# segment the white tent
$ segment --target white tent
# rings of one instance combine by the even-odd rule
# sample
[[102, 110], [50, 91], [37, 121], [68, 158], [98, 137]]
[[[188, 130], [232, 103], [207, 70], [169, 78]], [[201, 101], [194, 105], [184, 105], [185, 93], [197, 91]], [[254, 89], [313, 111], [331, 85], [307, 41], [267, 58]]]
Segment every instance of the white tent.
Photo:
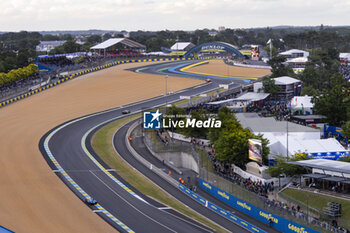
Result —
[[309, 52], [301, 50], [296, 49], [292, 49], [284, 52], [279, 53], [280, 56], [286, 56], [288, 58], [305, 57], [307, 58], [309, 56]]
[[313, 110], [314, 104], [311, 102], [312, 98], [311, 96], [296, 96], [292, 98], [291, 103], [291, 109], [292, 113], [299, 111], [303, 113], [304, 114], [313, 114]]
[[172, 45], [170, 49], [173, 51], [186, 51], [196, 46], [193, 43], [189, 42], [179, 42], [175, 43], [173, 46]]

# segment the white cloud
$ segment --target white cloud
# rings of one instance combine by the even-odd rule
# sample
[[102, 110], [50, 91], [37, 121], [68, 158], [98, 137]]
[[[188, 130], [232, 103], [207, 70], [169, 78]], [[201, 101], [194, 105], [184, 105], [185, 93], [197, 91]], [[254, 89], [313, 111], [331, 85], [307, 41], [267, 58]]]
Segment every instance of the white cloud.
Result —
[[234, 28], [282, 25], [318, 25], [322, 24], [329, 25], [343, 25], [350, 22], [350, 2], [346, 0], [257, 0], [139, 0], [52, 0], [2, 0], [0, 11], [0, 31], [74, 29], [88, 29], [95, 28], [99, 29], [132, 30], [147, 30], [176, 29], [191, 30], [199, 28], [216, 28], [221, 25]]

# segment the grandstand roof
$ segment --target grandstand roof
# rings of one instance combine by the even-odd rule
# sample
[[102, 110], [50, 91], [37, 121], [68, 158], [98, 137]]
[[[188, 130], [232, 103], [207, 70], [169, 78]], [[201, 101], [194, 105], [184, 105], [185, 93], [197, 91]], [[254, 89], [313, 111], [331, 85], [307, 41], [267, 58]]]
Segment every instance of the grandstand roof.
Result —
[[281, 76], [283, 77], [274, 78], [276, 86], [277, 85], [287, 85], [300, 82], [300, 80], [287, 76]]
[[[236, 113], [237, 120], [239, 121], [244, 128], [250, 128], [254, 133], [265, 132], [285, 132], [286, 130], [286, 122], [284, 121], [278, 121], [276, 120], [272, 117], [260, 117], [256, 114], [246, 113]], [[319, 134], [319, 130], [314, 128], [308, 127], [291, 122], [288, 122], [288, 131], [291, 132], [315, 132]]]
[[291, 55], [297, 53], [303, 53], [307, 56], [309, 56], [309, 52], [302, 50], [296, 49], [293, 49], [279, 53], [279, 55]]
[[350, 163], [340, 161], [336, 161], [324, 159], [311, 159], [309, 160], [305, 160], [293, 162], [288, 162], [289, 164], [293, 164], [302, 166], [316, 168], [324, 170], [337, 171], [337, 172], [348, 173], [350, 174]]
[[269, 96], [271, 94], [267, 93], [261, 93], [251, 92], [248, 92], [234, 99], [237, 100], [243, 100], [256, 101], [263, 100]]
[[189, 42], [178, 42], [176, 43], [169, 49], [174, 50], [187, 50], [193, 48], [191, 47], [195, 47], [195, 45], [193, 43]]
[[115, 45], [119, 43], [121, 43], [129, 47], [134, 48], [141, 48], [145, 49], [147, 47], [139, 43], [126, 38], [112, 38], [105, 41], [90, 48], [91, 49], [105, 49]]

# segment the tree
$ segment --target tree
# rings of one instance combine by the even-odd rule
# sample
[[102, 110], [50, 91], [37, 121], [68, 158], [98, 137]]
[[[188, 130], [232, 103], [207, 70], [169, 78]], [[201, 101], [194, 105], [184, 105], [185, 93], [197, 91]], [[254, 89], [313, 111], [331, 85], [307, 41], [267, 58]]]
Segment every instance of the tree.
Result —
[[343, 124], [350, 119], [349, 111], [350, 105], [349, 90], [348, 84], [344, 83], [344, 79], [336, 73], [330, 80], [330, 84], [333, 88], [329, 90], [323, 90], [320, 96], [312, 98], [312, 100], [314, 103], [314, 111], [319, 114], [326, 116], [327, 123], [331, 124], [329, 125], [339, 126]]
[[92, 35], [87, 38], [87, 42], [90, 42], [88, 43], [95, 45], [93, 44], [101, 43], [102, 41], [102, 39], [100, 35]]
[[292, 69], [284, 64], [284, 63], [286, 60], [287, 59], [283, 56], [274, 56], [276, 57], [271, 57], [273, 58], [269, 60], [268, 63], [271, 67], [271, 72], [272, 72], [271, 76], [272, 78], [276, 77], [287, 76], [294, 76], [294, 73]]
[[265, 93], [269, 93], [272, 95], [270, 96], [275, 96], [277, 93], [281, 91], [281, 87], [275, 84], [275, 80], [273, 78], [269, 77], [268, 78], [267, 76], [263, 78], [263, 89]]
[[[190, 127], [182, 129], [185, 136], [195, 138], [199, 138], [203, 139], [207, 138], [208, 130], [207, 128], [201, 127], [202, 128], [196, 127]], [[209, 116], [207, 111], [203, 109], [199, 109], [199, 110], [190, 112], [192, 113], [191, 114], [190, 120], [195, 119], [198, 121], [198, 120], [203, 121], [207, 120]]]
[[214, 145], [216, 152], [216, 159], [222, 162], [227, 163], [232, 163], [243, 168], [246, 163], [249, 162], [248, 153], [248, 139], [258, 139], [262, 141], [263, 153], [262, 157], [263, 159], [263, 163], [267, 165], [269, 151], [268, 144], [268, 140], [263, 138], [262, 135], [255, 135], [247, 129], [244, 129], [231, 111], [226, 107], [222, 107], [218, 113], [218, 119], [222, 121], [222, 127], [218, 129], [214, 128], [209, 130], [209, 136], [210, 142]]
[[349, 139], [350, 139], [350, 120], [349, 120], [343, 125], [342, 126], [342, 134]]
[[[279, 177], [282, 175], [291, 176], [289, 177], [295, 176], [299, 176], [306, 173], [307, 172], [306, 168], [298, 165], [290, 164], [286, 163], [288, 162], [286, 157], [278, 156], [275, 157], [276, 164], [270, 167], [265, 171], [273, 177]], [[308, 157], [307, 158], [306, 153], [302, 153], [294, 155], [291, 161], [296, 161], [312, 159]]]
[[[274, 58], [277, 54], [277, 50], [273, 45], [272, 47], [272, 55]], [[268, 45], [264, 47], [264, 50], [268, 53], [266, 54], [270, 55], [270, 45]]]

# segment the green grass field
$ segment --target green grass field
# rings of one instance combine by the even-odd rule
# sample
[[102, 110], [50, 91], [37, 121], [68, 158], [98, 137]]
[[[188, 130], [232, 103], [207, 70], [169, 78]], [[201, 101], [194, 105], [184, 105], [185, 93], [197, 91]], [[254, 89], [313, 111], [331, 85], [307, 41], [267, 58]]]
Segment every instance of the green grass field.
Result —
[[144, 194], [190, 217], [213, 229], [218, 232], [227, 232], [223, 228], [190, 209], [166, 193], [138, 172], [131, 167], [118, 155], [116, 153], [113, 148], [112, 143], [112, 138], [117, 129], [131, 120], [141, 116], [140, 113], [136, 115], [130, 116], [116, 121], [109, 124], [105, 126], [95, 133], [92, 139], [92, 146], [95, 151], [103, 161], [107, 163], [111, 168], [115, 169], [117, 173], [131, 185]]
[[342, 206], [342, 217], [338, 220], [338, 224], [348, 229], [350, 229], [350, 201], [345, 200], [337, 198], [335, 198], [320, 194], [298, 190], [292, 189], [285, 189], [282, 193], [291, 197], [307, 205], [307, 201], [309, 206], [319, 209], [323, 210], [323, 208], [327, 206], [327, 203], [332, 201], [335, 202], [340, 203]]

